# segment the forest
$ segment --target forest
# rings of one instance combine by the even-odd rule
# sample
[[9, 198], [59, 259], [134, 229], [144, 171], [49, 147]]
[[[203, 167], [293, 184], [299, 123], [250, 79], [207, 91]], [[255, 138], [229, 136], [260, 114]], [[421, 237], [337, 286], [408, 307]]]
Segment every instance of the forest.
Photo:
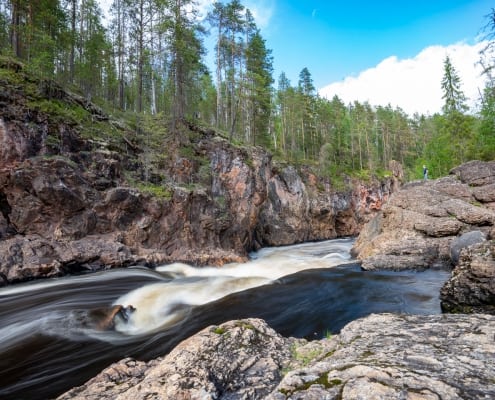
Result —
[[[328, 99], [318, 96], [309, 68], [302, 65], [298, 82], [291, 82], [283, 72], [276, 79], [273, 75], [273, 57], [251, 12], [238, 0], [214, 3], [206, 16], [200, 16], [195, 0], [113, 0], [108, 15], [104, 15], [98, 0], [0, 0], [0, 54], [20, 61], [33, 73], [43, 79], [49, 79], [97, 104], [111, 114], [133, 122], [137, 133], [157, 152], [163, 151], [161, 135], [172, 135], [182, 141], [180, 123], [187, 121], [213, 129], [236, 144], [261, 146], [272, 153], [276, 159], [296, 165], [311, 165], [322, 175], [330, 178], [343, 175], [364, 177], [385, 174], [390, 161], [397, 160], [404, 166], [407, 180], [421, 177], [421, 166], [426, 163], [433, 178], [447, 174], [452, 167], [472, 159], [495, 160], [495, 87], [494, 66], [495, 9], [487, 10], [486, 27], [481, 27], [488, 45], [479, 55], [486, 79], [477, 110], [468, 109], [459, 76], [449, 57], [445, 57], [443, 80], [437, 84], [442, 86], [444, 104], [442, 112], [434, 115], [407, 115], [402, 109], [384, 105], [376, 107], [357, 101], [347, 105], [337, 97]], [[211, 71], [207, 68], [205, 40], [207, 36], [214, 40], [215, 69]]]

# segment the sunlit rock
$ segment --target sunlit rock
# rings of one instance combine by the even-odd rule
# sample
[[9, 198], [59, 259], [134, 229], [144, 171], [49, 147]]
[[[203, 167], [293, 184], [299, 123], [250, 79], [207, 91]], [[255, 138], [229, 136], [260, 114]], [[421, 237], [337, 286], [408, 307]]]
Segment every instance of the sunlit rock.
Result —
[[234, 321], [207, 328], [181, 343], [167, 356], [146, 363], [125, 359], [109, 367], [85, 384], [60, 396], [58, 400], [79, 399], [146, 399], [151, 396], [155, 399], [268, 399], [272, 400], [305, 399], [353, 400], [359, 398], [364, 400], [379, 399], [487, 399], [495, 396], [495, 341], [495, 316], [483, 315], [446, 315], [424, 316], [381, 314], [366, 317], [348, 324], [339, 334], [329, 338], [310, 342], [300, 339], [284, 338], [268, 327], [264, 321], [256, 319]]

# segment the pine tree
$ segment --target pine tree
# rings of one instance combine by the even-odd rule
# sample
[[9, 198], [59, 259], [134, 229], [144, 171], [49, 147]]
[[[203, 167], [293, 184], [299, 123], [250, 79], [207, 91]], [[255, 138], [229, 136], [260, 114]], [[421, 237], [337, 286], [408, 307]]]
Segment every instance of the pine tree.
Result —
[[450, 150], [447, 157], [442, 161], [442, 172], [455, 165], [467, 161], [467, 152], [469, 143], [473, 132], [472, 119], [464, 114], [468, 108], [466, 104], [466, 98], [461, 88], [461, 80], [448, 55], [444, 61], [444, 75], [441, 84], [443, 92], [443, 98], [445, 102], [442, 109], [444, 114], [444, 123], [440, 133], [442, 137], [442, 141], [447, 142], [447, 146]]
[[442, 109], [445, 115], [449, 115], [456, 113], [462, 113], [466, 111], [468, 107], [466, 105], [466, 98], [461, 88], [461, 81], [457, 72], [452, 64], [449, 55], [444, 60], [444, 75], [441, 84], [443, 92], [444, 105]]
[[314, 118], [315, 114], [314, 109], [314, 99], [315, 89], [311, 75], [308, 68], [304, 67], [299, 74], [298, 91], [302, 110], [302, 114], [300, 122], [301, 140], [302, 150], [305, 159], [309, 157], [314, 158], [318, 157], [319, 150], [321, 143], [317, 143], [315, 136], [315, 129]]
[[170, 80], [173, 100], [172, 107], [172, 128], [175, 133], [178, 133], [177, 127], [179, 122], [183, 121], [187, 115], [192, 115], [195, 111], [188, 107], [188, 92], [190, 92], [193, 84], [199, 84], [197, 72], [203, 69], [201, 58], [204, 52], [203, 44], [199, 36], [205, 32], [196, 22], [195, 0], [170, 0], [168, 4], [168, 9], [170, 17], [163, 25], [167, 33], [168, 47], [171, 59], [170, 62]]
[[252, 36], [249, 41], [246, 53], [246, 61], [247, 77], [250, 96], [248, 111], [248, 121], [251, 132], [252, 143], [256, 145], [256, 137], [264, 135], [263, 145], [268, 145], [271, 138], [267, 137], [268, 133], [271, 110], [272, 86], [273, 81], [272, 74], [273, 69], [272, 62], [271, 51], [266, 48], [265, 41], [261, 36], [258, 29]]
[[225, 67], [224, 66], [225, 57], [223, 57], [223, 49], [222, 45], [225, 39], [226, 19], [226, 6], [219, 2], [214, 2], [212, 10], [208, 13], [207, 20], [211, 26], [217, 29], [217, 36], [215, 48], [216, 57], [215, 61], [216, 65], [216, 84], [217, 88], [216, 105], [216, 127], [219, 128], [225, 125], [226, 118], [225, 113], [224, 100], [222, 86], [223, 79], [222, 78], [222, 73]]
[[482, 106], [480, 112], [480, 122], [473, 147], [473, 153], [472, 158], [477, 158], [485, 160], [493, 160], [495, 157], [495, 66], [495, 8], [492, 8], [490, 13], [486, 17], [488, 22], [483, 29], [485, 33], [484, 39], [487, 44], [480, 53], [480, 59], [479, 63], [483, 69], [483, 74], [486, 79], [485, 87], [482, 94]]

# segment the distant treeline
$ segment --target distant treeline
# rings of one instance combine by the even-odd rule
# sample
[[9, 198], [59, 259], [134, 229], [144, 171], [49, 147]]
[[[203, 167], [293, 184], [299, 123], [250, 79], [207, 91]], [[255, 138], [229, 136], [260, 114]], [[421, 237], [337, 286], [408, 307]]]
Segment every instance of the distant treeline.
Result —
[[[223, 132], [233, 142], [263, 146], [278, 158], [297, 164], [312, 164], [324, 175], [384, 173], [390, 160], [402, 162], [411, 179], [421, 176], [421, 165], [427, 164], [433, 177], [446, 174], [451, 167], [471, 159], [491, 160], [495, 158], [495, 81], [492, 75], [495, 60], [492, 54], [495, 30], [495, 11], [491, 10], [485, 30], [489, 45], [480, 55], [480, 62], [484, 69], [487, 84], [480, 96], [480, 110], [475, 113], [467, 109], [456, 69], [448, 57], [444, 61], [444, 75], [441, 83], [445, 99], [442, 113], [431, 116], [407, 115], [403, 110], [386, 105], [377, 107], [357, 102], [345, 104], [337, 96], [330, 100], [322, 98], [317, 94], [309, 69], [302, 68], [297, 84], [293, 85], [283, 72], [276, 82], [273, 76], [273, 58], [250, 11], [237, 0], [214, 3], [206, 18], [200, 18], [194, 0], [113, 0], [108, 16], [104, 18], [98, 0], [0, 0], [0, 53], [20, 59], [31, 70], [43, 78], [52, 79], [112, 111], [131, 113], [141, 122], [140, 130], [146, 131], [149, 118], [166, 121], [166, 130], [180, 136], [177, 122], [184, 120], [194, 120]], [[205, 34], [214, 38], [215, 71], [209, 71], [205, 64]]]

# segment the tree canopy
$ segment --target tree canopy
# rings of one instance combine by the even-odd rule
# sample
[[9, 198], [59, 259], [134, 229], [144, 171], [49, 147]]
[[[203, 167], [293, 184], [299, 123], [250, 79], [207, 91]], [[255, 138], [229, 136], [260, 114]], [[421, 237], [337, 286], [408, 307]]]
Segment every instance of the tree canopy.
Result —
[[[411, 179], [421, 176], [421, 165], [427, 164], [433, 177], [445, 174], [456, 164], [472, 159], [490, 160], [495, 157], [495, 94], [494, 65], [495, 11], [491, 10], [485, 30], [488, 45], [479, 57], [488, 81], [483, 91], [479, 113], [468, 109], [459, 76], [449, 56], [444, 59], [444, 74], [441, 82], [444, 104], [441, 113], [430, 116], [406, 114], [403, 110], [386, 105], [377, 106], [356, 102], [346, 104], [336, 96], [331, 99], [321, 98], [315, 88], [309, 67], [302, 68], [295, 86], [282, 71], [275, 84], [273, 73], [273, 57], [251, 12], [240, 0], [214, 2], [206, 19], [199, 19], [195, 0], [113, 0], [108, 16], [104, 20], [98, 0], [0, 0], [0, 53], [23, 61], [33, 71], [45, 79], [53, 79], [116, 112], [132, 113], [142, 125], [149, 115], [162, 118], [166, 127], [180, 138], [179, 122], [186, 120], [211, 126], [234, 142], [263, 146], [278, 158], [297, 164], [310, 164], [332, 179], [344, 173], [363, 175], [384, 173], [392, 159], [404, 165]], [[204, 39], [208, 33], [213, 41], [214, 72], [206, 66]]]

